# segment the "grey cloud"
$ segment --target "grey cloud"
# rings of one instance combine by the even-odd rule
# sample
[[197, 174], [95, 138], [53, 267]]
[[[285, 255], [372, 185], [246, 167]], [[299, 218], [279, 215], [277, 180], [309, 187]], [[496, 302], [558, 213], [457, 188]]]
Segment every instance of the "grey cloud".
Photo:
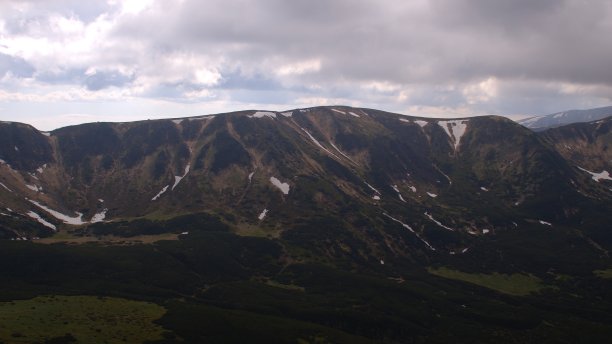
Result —
[[[612, 45], [608, 44], [612, 31], [612, 6], [606, 0], [594, 0], [586, 4], [580, 0], [505, 1], [501, 0], [433, 0], [421, 6], [399, 2], [376, 3], [365, 1], [256, 1], [212, 1], [202, 2], [186, 0], [183, 8], [167, 19], [169, 30], [158, 30], [159, 34], [151, 36], [150, 44], [176, 50], [189, 49], [204, 54], [222, 54], [232, 67], [253, 70], [259, 75], [269, 74], [271, 68], [264, 63], [271, 57], [279, 57], [287, 63], [315, 58], [321, 60], [321, 70], [298, 78], [308, 90], [310, 85], [320, 85], [320, 96], [375, 100], [375, 96], [354, 90], [360, 83], [374, 80], [390, 82], [413, 89], [409, 102], [425, 106], [464, 106], [468, 103], [460, 89], [461, 85], [495, 77], [509, 85], [513, 83], [543, 87], [548, 83], [566, 82], [587, 85], [595, 84], [612, 85], [612, 69], [608, 67], [612, 58]], [[500, 89], [497, 99], [481, 106], [481, 111], [517, 113], [511, 110], [511, 103], [523, 102], [529, 106], [514, 106], [525, 112], [528, 107], [544, 111], [549, 108], [543, 104], [577, 102], [580, 97], [568, 97], [557, 92], [542, 94], [535, 93], [518, 95], [507, 89]], [[142, 16], [117, 32], [129, 32], [132, 38], [146, 36], [146, 29], [161, 18]], [[261, 87], [283, 89], [277, 84], [261, 80], [239, 81], [230, 79], [227, 86], [250, 89]], [[451, 92], [444, 86], [454, 85], [458, 88]], [[612, 93], [605, 97], [612, 102]]]
[[271, 90], [283, 88], [281, 84], [275, 79], [267, 77], [260, 73], [251, 76], [245, 75], [239, 70], [235, 70], [222, 73], [221, 81], [214, 87], [222, 89], [235, 89], [258, 90]]
[[[434, 0], [429, 7], [408, 7], [396, 2], [375, 3], [366, 1], [209, 1], [205, 2], [185, 0], [183, 7], [173, 12], [171, 8], [150, 17], [144, 15], [117, 28], [119, 34], [124, 33], [133, 39], [151, 39], [150, 46], [177, 50], [190, 49], [205, 54], [222, 54], [239, 67], [260, 64], [270, 56], [281, 56], [288, 60], [295, 60], [321, 57], [324, 63], [318, 80], [333, 80], [339, 77], [357, 80], [385, 79], [400, 83], [422, 82], [430, 83], [467, 81], [490, 76], [574, 81], [583, 83], [600, 82], [612, 84], [612, 69], [606, 68], [612, 57], [612, 45], [606, 43], [612, 33], [610, 5], [605, 0], [593, 0], [587, 5], [578, 0], [507, 1], [499, 0]], [[152, 36], [149, 28], [160, 23], [167, 29], [157, 30]]]
[[447, 66], [453, 71], [459, 72], [458, 77], [465, 78], [471, 76], [492, 75], [502, 77], [516, 77], [556, 81], [567, 81], [585, 83], [612, 83], [612, 72], [605, 65], [612, 55], [612, 46], [606, 43], [612, 33], [612, 28], [609, 24], [612, 16], [612, 7], [610, 1], [596, 0], [587, 2], [570, 0], [516, 1], [488, 0], [434, 0], [432, 6], [435, 20], [451, 38], [462, 40], [463, 47], [459, 47], [458, 53], [466, 58], [463, 62], [446, 55]]
[[125, 74], [115, 70], [100, 70], [93, 73], [87, 73], [87, 70], [83, 68], [69, 68], [67, 69], [59, 69], [51, 72], [47, 71], [36, 73], [35, 77], [37, 81], [47, 84], [56, 85], [64, 85], [75, 84], [84, 85], [89, 91], [96, 91], [111, 87], [121, 87], [130, 84], [135, 78], [135, 76], [131, 74]]
[[81, 68], [59, 68], [52, 71], [41, 71], [36, 73], [35, 78], [39, 81], [43, 83], [50, 84], [69, 84], [73, 83], [80, 84], [82, 83], [85, 76], [86, 69]]
[[557, 11], [562, 11], [567, 5], [568, 0], [540, 0], [536, 1], [528, 0], [515, 0], [511, 1], [503, 0], [431, 0], [432, 8], [438, 16], [441, 24], [445, 24], [451, 26], [461, 26], [481, 29], [485, 27], [489, 29], [505, 31], [509, 32], [514, 31], [521, 31], [526, 28], [533, 29], [539, 27], [547, 21], [547, 18], [554, 17]]
[[143, 97], [154, 99], [163, 99], [180, 103], [195, 103], [200, 101], [204, 98], [209, 98], [205, 96], [199, 98], [195, 97], [188, 97], [187, 94], [194, 92], [199, 92], [207, 89], [199, 85], [187, 82], [166, 82], [155, 85], [142, 94]]
[[0, 53], [0, 78], [4, 76], [9, 73], [14, 76], [23, 78], [32, 76], [35, 70], [35, 68], [25, 60], [22, 58]]
[[562, 87], [554, 83], [541, 83], [529, 81], [515, 81], [499, 85], [499, 92], [504, 96], [498, 98], [487, 104], [479, 105], [483, 109], [495, 109], [499, 113], [504, 113], [509, 114], [513, 113], [540, 114], [549, 114], [576, 108], [592, 108], [610, 104], [612, 94], [609, 89], [607, 95], [607, 101], [605, 95], [597, 94], [598, 90], [591, 91], [588, 95], [580, 92], [572, 93], [564, 92]]
[[134, 75], [126, 75], [116, 71], [99, 71], [91, 75], [89, 75], [85, 78], [84, 83], [87, 89], [91, 91], [96, 91], [110, 87], [114, 86], [116, 87], [120, 87], [130, 83], [134, 80]]
[[[143, 75], [157, 82], [145, 96], [185, 101], [185, 93], [204, 89], [189, 78], [189, 71], [169, 78], [171, 82], [155, 74], [165, 61], [163, 57], [183, 54], [220, 73], [222, 78], [211, 88], [225, 99], [248, 103], [288, 103], [301, 97], [347, 99], [366, 104], [382, 104], [460, 107], [469, 106], [479, 111], [507, 113], [543, 111], [554, 107], [545, 104], [589, 104], [608, 100], [612, 103], [612, 43], [612, 2], [605, 0], [478, 0], [432, 0], [428, 1], [304, 0], [289, 1], [279, 0], [186, 0], [182, 1], [154, 1], [154, 8], [135, 15], [119, 16], [106, 46], [87, 55], [95, 57], [89, 66], [60, 66], [61, 72], [36, 71], [36, 79], [47, 83], [76, 83], [94, 91], [110, 87], [126, 87]], [[9, 23], [25, 23], [43, 19], [50, 13], [64, 13], [89, 21], [106, 11], [110, 17], [117, 15], [118, 5], [112, 6], [105, 2], [79, 2], [75, 0], [37, 1], [41, 7], [23, 17], [14, 11], [4, 19]], [[462, 88], [492, 77], [500, 82], [496, 96], [477, 104], [469, 102]], [[321, 61], [319, 69], [293, 75], [278, 73], [280, 67], [311, 60]], [[562, 94], [556, 85], [561, 82], [592, 87], [598, 94]], [[375, 80], [396, 85], [397, 91], [377, 92], [362, 86]], [[112, 70], [117, 64], [134, 71], [134, 75], [125, 75]], [[91, 76], [85, 76], [86, 67], [95, 67], [103, 71]], [[400, 90], [409, 90], [410, 97], [398, 97]]]
[[285, 91], [276, 91], [254, 90], [246, 91], [248, 90], [235, 90], [227, 95], [229, 100], [236, 102], [246, 103], [251, 104], [285, 104], [290, 105], [295, 98], [295, 94]]
[[170, 83], [164, 83], [155, 86], [144, 94], [145, 97], [153, 98], [172, 99], [176, 99], [178, 100], [184, 98], [184, 92], [193, 90], [193, 87], [186, 87], [182, 84]]

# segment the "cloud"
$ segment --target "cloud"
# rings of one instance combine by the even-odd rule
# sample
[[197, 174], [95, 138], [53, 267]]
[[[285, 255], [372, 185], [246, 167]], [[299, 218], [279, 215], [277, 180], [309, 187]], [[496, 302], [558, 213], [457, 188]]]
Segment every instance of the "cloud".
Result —
[[[427, 109], [428, 113], [537, 114], [569, 108], [608, 105], [612, 100], [612, 45], [608, 44], [612, 31], [612, 2], [605, 0], [540, 0], [424, 0], [375, 2], [362, 0], [294, 0], [259, 0], [103, 1], [52, 0], [48, 1], [5, 1], [0, 3], [0, 78], [5, 92], [2, 116], [11, 111], [10, 99], [77, 99], [81, 96], [83, 101], [120, 101], [115, 97], [127, 97], [145, 102], [159, 99], [177, 108], [226, 104], [228, 108], [243, 105], [295, 106], [338, 103], [414, 113], [415, 109]], [[65, 113], [84, 113], [83, 109], [71, 109]]]
[[131, 75], [125, 75], [120, 72], [116, 71], [95, 71], [87, 76], [84, 81], [86, 88], [91, 91], [96, 91], [104, 89], [112, 86], [116, 87], [120, 87], [125, 85], [133, 81], [134, 77]]
[[8, 74], [15, 77], [22, 78], [31, 77], [34, 72], [35, 68], [24, 59], [19, 57], [11, 56], [6, 54], [0, 53], [0, 80]]
[[259, 72], [252, 75], [245, 75], [239, 70], [230, 70], [222, 74], [218, 84], [216, 87], [220, 89], [233, 90], [231, 89], [246, 90], [278, 90], [283, 88], [279, 81], [272, 76], [267, 76], [260, 73]]

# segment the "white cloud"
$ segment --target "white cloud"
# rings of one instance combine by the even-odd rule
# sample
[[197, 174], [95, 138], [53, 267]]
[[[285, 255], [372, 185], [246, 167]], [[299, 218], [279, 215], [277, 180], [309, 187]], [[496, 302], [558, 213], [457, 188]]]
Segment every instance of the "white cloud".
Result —
[[283, 65], [277, 70], [277, 74], [281, 76], [294, 75], [299, 75], [307, 73], [317, 72], [321, 70], [321, 60], [317, 59], [313, 59], [311, 60], [301, 61], [293, 63]]
[[386, 81], [382, 80], [384, 81], [378, 81], [364, 82], [361, 87], [367, 90], [382, 93], [388, 93], [395, 92], [401, 89], [401, 85], [393, 83]]
[[468, 104], [476, 104], [485, 103], [495, 98], [498, 94], [497, 79], [494, 77], [490, 77], [485, 80], [467, 85], [464, 88], [462, 92]]
[[116, 2], [111, 0], [111, 4], [119, 4], [121, 7], [121, 12], [125, 14], [137, 14], [144, 11], [152, 6], [153, 2], [152, 0], [124, 0]]

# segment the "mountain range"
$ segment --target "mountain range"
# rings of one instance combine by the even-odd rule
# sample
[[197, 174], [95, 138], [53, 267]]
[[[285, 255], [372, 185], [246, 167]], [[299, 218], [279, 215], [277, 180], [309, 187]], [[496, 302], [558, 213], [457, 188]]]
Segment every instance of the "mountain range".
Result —
[[517, 122], [520, 124], [531, 129], [539, 131], [555, 127], [576, 123], [590, 122], [606, 118], [607, 117], [612, 116], [612, 106], [610, 106], [584, 110], [572, 110], [555, 113], [543, 116], [535, 116], [520, 120]]
[[[560, 339], [567, 335], [562, 326], [572, 323], [597, 340], [612, 333], [610, 313], [609, 281], [594, 272], [610, 269], [612, 194], [611, 117], [602, 118], [611, 108], [592, 110], [585, 118], [598, 117], [584, 123], [561, 125], [577, 115], [572, 111], [520, 122], [494, 116], [447, 119], [412, 117], [372, 109], [330, 106], [280, 112], [257, 110], [193, 117], [123, 123], [90, 123], [41, 132], [27, 124], [0, 122], [0, 234], [5, 249], [0, 256], [7, 279], [3, 293], [39, 295], [41, 285], [61, 293], [103, 294], [150, 300], [188, 298], [188, 305], [166, 305], [183, 319], [201, 303], [218, 308], [235, 325], [236, 310], [248, 311], [256, 319], [286, 315], [309, 329], [298, 334], [312, 342], [319, 336], [330, 341], [370, 340], [388, 342], [471, 340], [507, 335], [508, 341], [535, 341], [545, 335]], [[518, 292], [481, 282], [498, 274], [535, 281], [543, 288]], [[197, 342], [208, 336], [163, 317], [164, 326], [179, 338]], [[108, 265], [110, 252], [141, 262], [125, 264], [119, 279]], [[387, 306], [388, 299], [366, 301], [372, 295], [350, 284], [353, 278], [365, 289], [385, 292], [397, 306]], [[327, 307], [326, 303], [343, 289], [356, 300]], [[148, 261], [160, 264], [145, 277], [131, 267]], [[75, 272], [84, 273], [116, 290], [101, 289], [78, 277]], [[534, 312], [535, 318], [521, 319], [501, 314], [512, 310], [522, 315]], [[289, 299], [266, 304], [254, 300], [271, 296]], [[463, 332], [470, 328], [484, 329], [483, 337]], [[96, 272], [88, 272], [78, 259], [84, 259]], [[69, 277], [58, 282], [48, 271]], [[56, 257], [44, 263], [31, 257]], [[578, 315], [567, 311], [574, 306], [582, 310]], [[465, 310], [464, 302], [473, 302], [473, 309]], [[415, 307], [414, 315], [400, 307]], [[429, 288], [439, 288], [443, 299]], [[309, 310], [308, 301], [321, 309]], [[528, 129], [556, 126], [545, 131]]]

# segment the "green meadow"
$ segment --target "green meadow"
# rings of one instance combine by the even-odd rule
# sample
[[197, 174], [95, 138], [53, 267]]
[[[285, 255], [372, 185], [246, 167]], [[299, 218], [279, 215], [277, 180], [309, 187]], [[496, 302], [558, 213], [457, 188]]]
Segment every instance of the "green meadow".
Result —
[[62, 338], [64, 342], [117, 343], [138, 343], [149, 340], [158, 340], [163, 338], [164, 329], [152, 322], [164, 316], [166, 310], [162, 307], [152, 303], [128, 300], [119, 298], [88, 296], [40, 296], [32, 299], [0, 302], [0, 342], [21, 343], [43, 342]]
[[503, 293], [512, 295], [523, 296], [539, 291], [545, 287], [540, 279], [532, 275], [518, 274], [517, 273], [509, 275], [495, 272], [491, 274], [475, 273], [468, 273], [443, 267], [435, 269], [431, 268], [428, 270], [430, 273], [444, 278], [458, 280], [477, 285]]

